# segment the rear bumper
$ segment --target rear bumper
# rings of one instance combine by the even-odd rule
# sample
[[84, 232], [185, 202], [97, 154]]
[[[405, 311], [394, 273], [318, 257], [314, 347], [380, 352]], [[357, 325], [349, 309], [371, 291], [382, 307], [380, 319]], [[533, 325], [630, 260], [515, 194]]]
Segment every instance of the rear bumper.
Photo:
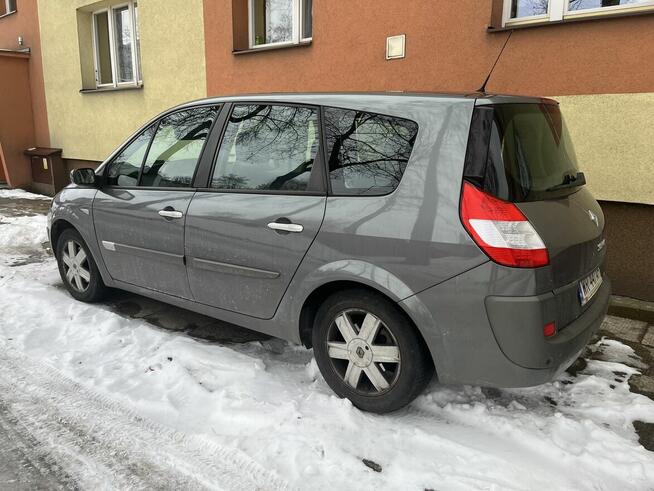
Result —
[[554, 322], [561, 317], [557, 311], [557, 300], [554, 293], [528, 297], [512, 297], [490, 296], [486, 298], [485, 305], [490, 324], [499, 347], [507, 358], [520, 367], [531, 369], [566, 368], [573, 362], [586, 345], [592, 336], [599, 328], [607, 310], [611, 291], [610, 281], [604, 275], [604, 281], [589, 305], [580, 316], [566, 326], [557, 326], [558, 333], [549, 338], [543, 336], [543, 326], [550, 322]]
[[543, 325], [561, 317], [554, 292], [536, 296], [520, 296], [520, 292], [532, 290], [534, 278], [528, 271], [509, 270], [490, 263], [486, 263], [451, 280], [404, 300], [401, 304], [413, 318], [431, 351], [440, 383], [469, 384], [504, 388], [533, 386], [551, 381], [577, 358], [601, 324], [607, 311], [611, 289], [610, 281], [605, 275], [603, 284], [585, 310], [573, 321], [564, 327], [552, 338], [544, 338]]

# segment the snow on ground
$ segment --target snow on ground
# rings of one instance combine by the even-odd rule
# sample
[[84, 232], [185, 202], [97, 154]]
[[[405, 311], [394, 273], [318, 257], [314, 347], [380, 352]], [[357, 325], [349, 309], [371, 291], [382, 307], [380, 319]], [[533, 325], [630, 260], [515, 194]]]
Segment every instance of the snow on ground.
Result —
[[[552, 383], [531, 389], [489, 390], [468, 386], [440, 386], [434, 383], [409, 407], [394, 414], [382, 416], [365, 413], [333, 395], [319, 373], [310, 350], [275, 340], [228, 346], [194, 339], [180, 333], [163, 330], [141, 320], [122, 317], [105, 306], [88, 305], [74, 301], [62, 287], [54, 259], [13, 267], [1, 257], [7, 251], [25, 249], [25, 243], [37, 247], [43, 241], [43, 217], [31, 217], [0, 226], [0, 354], [14, 363], [37, 363], [78, 383], [82, 389], [128, 409], [141, 420], [219, 448], [233, 449], [274, 473], [281, 480], [301, 489], [606, 489], [652, 489], [654, 485], [654, 455], [638, 444], [632, 420], [654, 422], [654, 401], [629, 391], [628, 378], [637, 371], [624, 363], [635, 358], [631, 348], [611, 340], [601, 340], [590, 349], [601, 350], [608, 361], [592, 360], [576, 376], [564, 374]], [[115, 426], [116, 438], [129, 443], [130, 427]], [[379, 474], [361, 462], [366, 458], [383, 466]], [[56, 384], [46, 384], [53, 392], [51, 401], [63, 401]], [[31, 368], [20, 371], [28, 384]], [[43, 411], [61, 411], [58, 402]], [[142, 431], [135, 422], [134, 432]]]
[[0, 189], [0, 198], [21, 199], [26, 199], [49, 200], [53, 198], [44, 195], [32, 193], [21, 189], [15, 188], [17, 189]]
[[46, 226], [46, 217], [42, 215], [34, 216], [0, 216], [0, 250], [2, 254], [11, 251], [23, 250], [27, 247], [32, 247], [38, 250], [39, 246], [48, 240]]

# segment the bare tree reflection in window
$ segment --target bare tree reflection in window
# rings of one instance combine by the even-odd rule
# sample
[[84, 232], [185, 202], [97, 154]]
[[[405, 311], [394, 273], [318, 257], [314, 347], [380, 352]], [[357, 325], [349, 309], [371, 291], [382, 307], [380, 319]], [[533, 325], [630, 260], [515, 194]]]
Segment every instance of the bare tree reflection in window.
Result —
[[325, 112], [325, 130], [327, 139], [329, 172], [333, 191], [338, 194], [385, 194], [395, 189], [399, 183], [408, 162], [417, 134], [418, 127], [416, 123], [409, 120], [356, 111], [328, 108]]
[[219, 153], [212, 181], [212, 187], [230, 189], [283, 190], [306, 191], [318, 147], [318, 118], [316, 109], [296, 106], [262, 105], [240, 105], [235, 107], [228, 124]]

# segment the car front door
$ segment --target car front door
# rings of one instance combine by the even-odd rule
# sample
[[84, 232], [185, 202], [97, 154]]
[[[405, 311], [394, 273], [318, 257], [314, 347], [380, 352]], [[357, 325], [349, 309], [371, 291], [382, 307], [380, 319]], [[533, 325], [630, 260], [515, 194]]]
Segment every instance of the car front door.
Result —
[[272, 318], [294, 274], [320, 228], [324, 216], [326, 200], [320, 145], [319, 108], [294, 105], [248, 103], [234, 105], [227, 121], [212, 171], [207, 173], [207, 188], [198, 190], [189, 207], [186, 224], [186, 251], [189, 282], [194, 299], [198, 302], [260, 318]]
[[104, 182], [93, 203], [93, 216], [96, 233], [104, 261], [112, 278], [122, 282], [184, 298], [191, 298], [184, 260], [184, 223], [189, 204], [195, 190], [192, 186], [193, 177], [207, 138], [219, 109], [214, 106], [200, 106], [177, 111], [165, 116], [150, 126], [132, 140], [105, 169]]

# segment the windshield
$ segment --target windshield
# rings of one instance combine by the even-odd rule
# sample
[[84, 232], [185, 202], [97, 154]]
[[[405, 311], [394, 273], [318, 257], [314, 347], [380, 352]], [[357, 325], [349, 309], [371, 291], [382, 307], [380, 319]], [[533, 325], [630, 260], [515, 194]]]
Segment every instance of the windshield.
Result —
[[553, 198], [572, 193], [583, 183], [582, 178], [574, 182], [579, 172], [574, 151], [558, 105], [517, 103], [478, 108], [480, 113], [474, 118], [471, 130], [482, 133], [471, 137], [471, 143], [476, 137], [478, 146], [484, 149], [483, 155], [478, 151], [472, 156], [477, 162], [470, 162], [470, 147], [466, 165], [466, 177], [483, 189], [496, 197], [513, 202], [532, 201]]

